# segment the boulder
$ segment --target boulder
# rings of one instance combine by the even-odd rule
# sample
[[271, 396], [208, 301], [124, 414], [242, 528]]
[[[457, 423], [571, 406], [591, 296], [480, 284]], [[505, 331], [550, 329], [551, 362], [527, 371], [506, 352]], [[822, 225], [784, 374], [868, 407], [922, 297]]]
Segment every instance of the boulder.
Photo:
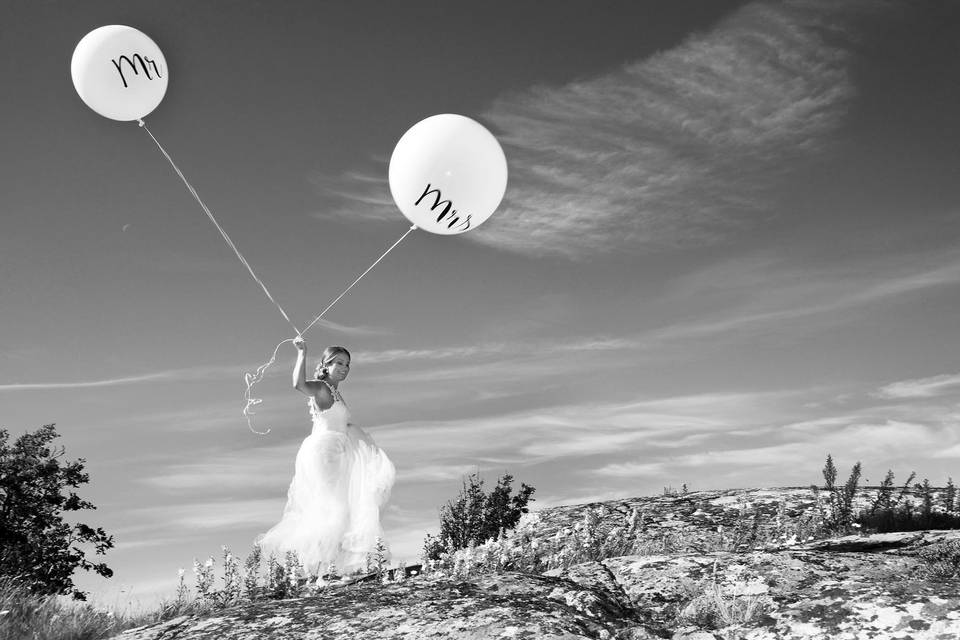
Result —
[[[932, 549], [960, 549], [960, 531], [924, 531], [853, 535], [828, 539], [802, 539], [782, 533], [822, 510], [822, 497], [809, 489], [787, 488], [696, 492], [545, 509], [532, 515], [534, 535], [545, 543], [571, 530], [591, 508], [611, 525], [624, 522], [636, 508], [643, 513], [642, 535], [662, 542], [663, 552], [605, 558], [541, 573], [505, 571], [458, 579], [433, 573], [415, 575], [400, 583], [357, 582], [328, 587], [311, 595], [285, 600], [255, 600], [206, 615], [185, 616], [124, 632], [116, 640], [298, 640], [562, 638], [713, 640], [850, 639], [944, 640], [960, 638], [960, 582], [951, 571], [932, 571], [926, 555]], [[858, 505], [868, 506], [875, 493], [863, 488], [855, 497]], [[723, 531], [739, 531], [721, 550], [714, 550]]]

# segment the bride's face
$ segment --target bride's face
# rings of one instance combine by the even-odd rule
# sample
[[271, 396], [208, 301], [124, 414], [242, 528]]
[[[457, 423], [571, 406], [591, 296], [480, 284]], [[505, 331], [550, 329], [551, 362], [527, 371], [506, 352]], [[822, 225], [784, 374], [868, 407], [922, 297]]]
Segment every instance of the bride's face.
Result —
[[338, 382], [338, 383], [346, 378], [349, 372], [350, 366], [350, 360], [345, 354], [337, 354], [332, 361], [328, 362], [326, 366], [328, 370], [328, 377], [331, 382]]

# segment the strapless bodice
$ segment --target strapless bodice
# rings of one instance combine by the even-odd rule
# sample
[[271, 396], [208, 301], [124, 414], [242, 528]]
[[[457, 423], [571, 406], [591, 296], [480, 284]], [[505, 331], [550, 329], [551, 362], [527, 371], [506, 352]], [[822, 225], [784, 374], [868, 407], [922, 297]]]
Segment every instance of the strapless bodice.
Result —
[[349, 426], [351, 417], [349, 409], [342, 400], [336, 400], [332, 406], [326, 410], [321, 411], [315, 400], [312, 396], [308, 402], [313, 423], [312, 434], [321, 431], [333, 431], [346, 432]]

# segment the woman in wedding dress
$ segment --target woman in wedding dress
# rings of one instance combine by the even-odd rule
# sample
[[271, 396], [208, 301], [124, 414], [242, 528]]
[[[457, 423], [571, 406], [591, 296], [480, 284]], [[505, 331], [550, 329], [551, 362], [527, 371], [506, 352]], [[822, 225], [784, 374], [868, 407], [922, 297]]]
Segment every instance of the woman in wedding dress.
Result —
[[273, 552], [281, 561], [287, 551], [295, 552], [306, 571], [321, 581], [325, 571], [334, 565], [343, 576], [365, 568], [368, 553], [375, 552], [378, 538], [384, 539], [379, 512], [389, 498], [395, 477], [395, 466], [365, 431], [350, 422], [350, 413], [338, 389], [350, 370], [350, 354], [344, 347], [327, 347], [317, 367], [315, 380], [306, 380], [306, 344], [299, 336], [294, 342], [299, 354], [292, 374], [294, 387], [307, 396], [313, 429], [301, 444], [296, 457], [294, 475], [288, 490], [287, 501], [280, 521], [257, 541], [265, 552]]

